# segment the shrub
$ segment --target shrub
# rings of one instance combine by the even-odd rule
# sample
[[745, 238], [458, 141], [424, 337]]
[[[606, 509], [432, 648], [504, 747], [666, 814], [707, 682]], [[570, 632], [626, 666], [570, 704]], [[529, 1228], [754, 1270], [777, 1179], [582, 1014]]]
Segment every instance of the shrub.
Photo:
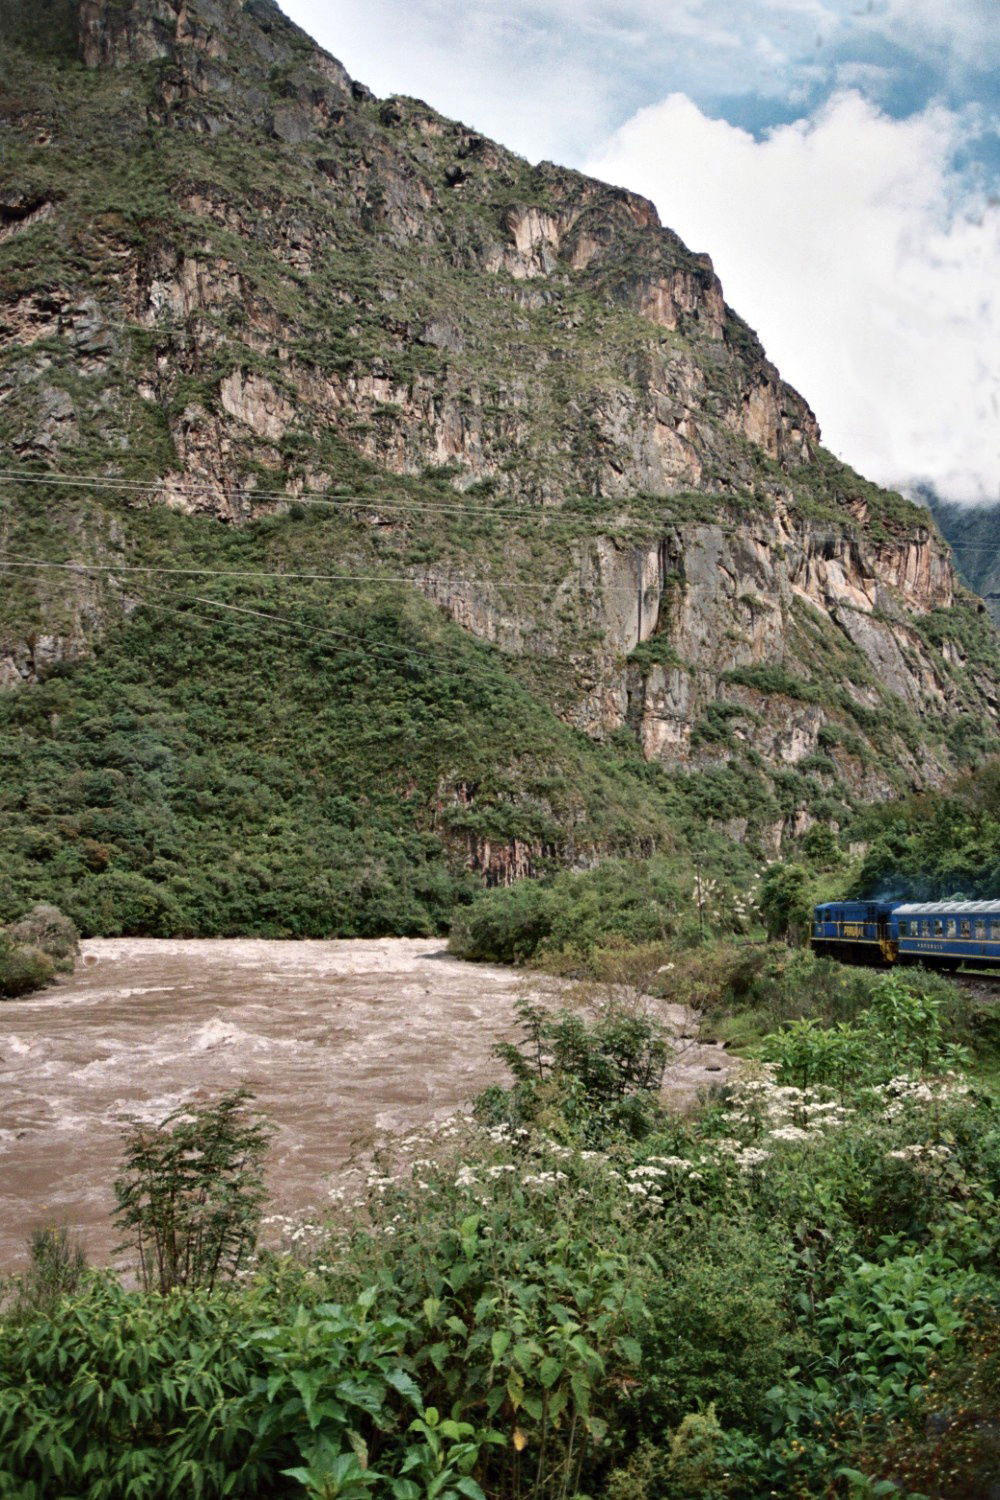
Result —
[[534, 1500], [558, 1500], [578, 1493], [601, 1494], [601, 1476], [623, 1449], [622, 1400], [638, 1379], [646, 1299], [652, 1273], [649, 1236], [620, 1175], [600, 1153], [579, 1153], [539, 1132], [498, 1127], [477, 1131], [466, 1124], [398, 1142], [393, 1157], [379, 1157], [363, 1200], [345, 1205], [343, 1226], [315, 1251], [332, 1280], [331, 1295], [348, 1300], [371, 1283], [414, 1324], [405, 1349], [426, 1400], [462, 1421], [486, 1423], [509, 1436], [509, 1445], [484, 1455], [484, 1469], [476, 1475], [489, 1496], [531, 1495]]
[[522, 881], [512, 888], [486, 893], [456, 915], [449, 937], [449, 948], [457, 956], [466, 960], [505, 963], [521, 963], [533, 955], [550, 935], [555, 898], [551, 890], [533, 881]]
[[217, 1102], [171, 1114], [157, 1127], [136, 1126], [127, 1139], [122, 1175], [115, 1181], [116, 1224], [136, 1252], [144, 1286], [165, 1293], [176, 1287], [206, 1287], [210, 1292], [217, 1282], [235, 1276], [254, 1248], [263, 1199], [262, 1160], [271, 1137], [267, 1126], [247, 1112], [253, 1096], [243, 1088], [224, 1094]]
[[1000, 1469], [1000, 1303], [981, 1297], [969, 1305], [959, 1347], [949, 1355], [937, 1351], [926, 1385], [919, 1394], [914, 1410], [862, 1444], [851, 1456], [851, 1466], [871, 1480], [882, 1479], [892, 1484], [892, 1493], [917, 1493], [940, 1497], [946, 1484], [949, 1500], [979, 1500], [990, 1493]]
[[811, 682], [806, 682], [790, 673], [783, 665], [771, 663], [738, 667], [724, 673], [724, 680], [751, 688], [765, 695], [782, 695], [808, 702], [818, 702], [822, 696], [819, 687]]
[[741, 931], [750, 913], [745, 894], [685, 863], [661, 855], [644, 860], [607, 859], [587, 872], [562, 871], [548, 884], [528, 880], [478, 897], [454, 921], [449, 946], [459, 957], [499, 962], [556, 961], [560, 955], [571, 957], [586, 967], [596, 950], [618, 944], [641, 945], [672, 940], [684, 946], [696, 944], [713, 931]]
[[0, 932], [0, 998], [16, 998], [44, 987], [54, 977], [55, 967], [49, 956], [37, 948], [11, 944]]
[[39, 903], [18, 921], [6, 928], [7, 937], [16, 944], [39, 949], [51, 959], [57, 972], [72, 973], [79, 950], [80, 936], [75, 924], [56, 907], [47, 903]]
[[855, 1025], [844, 1021], [828, 1027], [813, 1019], [796, 1019], [766, 1038], [757, 1055], [777, 1065], [780, 1081], [803, 1089], [819, 1084], [835, 1087], [841, 1092], [860, 1083], [882, 1083], [905, 1071], [917, 1074], [942, 1073], [964, 1062], [964, 1055], [946, 1035], [941, 996], [926, 989], [919, 980], [892, 973], [877, 976], [870, 986], [870, 1004]]
[[513, 1091], [490, 1090], [478, 1104], [480, 1117], [520, 1123], [537, 1119], [543, 1110], [560, 1112], [567, 1127], [584, 1139], [595, 1143], [620, 1130], [638, 1138], [648, 1131], [657, 1111], [657, 1097], [670, 1050], [662, 1026], [638, 1009], [614, 1001], [590, 1019], [566, 1008], [553, 1013], [530, 1001], [521, 1001], [517, 1008], [523, 1036], [518, 1041], [498, 1043], [494, 1053], [507, 1064], [516, 1081]]
[[15, 1315], [24, 1316], [38, 1312], [50, 1312], [61, 1297], [73, 1294], [79, 1289], [86, 1269], [86, 1258], [82, 1247], [72, 1241], [66, 1227], [33, 1230], [28, 1242], [29, 1268], [17, 1281], [14, 1307]]
[[773, 1237], [745, 1214], [735, 1214], [728, 1222], [724, 1216], [698, 1215], [691, 1225], [671, 1224], [657, 1241], [655, 1255], [659, 1274], [648, 1295], [649, 1328], [644, 1337], [644, 1377], [640, 1400], [642, 1429], [662, 1443], [685, 1415], [712, 1402], [727, 1425], [758, 1424], [767, 1412], [767, 1394], [794, 1359], [795, 1341], [790, 1335], [786, 1299], [790, 1292], [789, 1273]]
[[784, 939], [792, 945], [801, 945], [811, 929], [812, 905], [808, 873], [800, 866], [793, 864], [775, 864], [767, 870], [762, 883], [759, 904], [766, 926], [769, 940]]

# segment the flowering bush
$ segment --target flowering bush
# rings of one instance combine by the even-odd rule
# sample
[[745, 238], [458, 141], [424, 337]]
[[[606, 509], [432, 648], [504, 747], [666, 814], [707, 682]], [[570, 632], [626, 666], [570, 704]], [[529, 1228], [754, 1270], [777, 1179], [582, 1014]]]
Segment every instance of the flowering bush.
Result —
[[[330, 1189], [329, 1210], [298, 1222], [272, 1213], [262, 1222], [275, 1244], [219, 1292], [126, 1293], [109, 1276], [87, 1272], [43, 1301], [15, 1303], [0, 1331], [0, 1495], [80, 1494], [99, 1500], [171, 1493], [393, 1500], [561, 1500], [586, 1495], [618, 1500], [721, 1500], [898, 1493], [897, 1476], [928, 1472], [918, 1424], [940, 1418], [953, 1438], [956, 1476], [988, 1473], [989, 1441], [963, 1412], [989, 1413], [989, 1354], [971, 1356], [969, 1308], [985, 1327], [1000, 1301], [998, 1101], [968, 1071], [935, 993], [881, 980], [869, 1011], [790, 1027], [688, 1117], [668, 1114], [656, 1093], [664, 1039], [642, 1014], [612, 1006], [591, 1017], [528, 1011], [524, 1044], [509, 1051], [513, 1087], [489, 1091], [477, 1109], [385, 1143]], [[968, 1407], [928, 1405], [934, 1387], [971, 1392]], [[884, 1463], [875, 1434], [894, 1435]]]

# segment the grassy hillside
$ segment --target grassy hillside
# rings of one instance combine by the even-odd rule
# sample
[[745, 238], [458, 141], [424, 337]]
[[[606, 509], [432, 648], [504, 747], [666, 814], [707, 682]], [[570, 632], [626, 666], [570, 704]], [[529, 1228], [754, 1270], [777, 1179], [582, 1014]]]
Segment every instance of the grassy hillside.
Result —
[[222, 606], [192, 602], [190, 586], [160, 590], [107, 637], [94, 659], [58, 670], [33, 690], [0, 698], [0, 916], [14, 916], [35, 898], [55, 901], [89, 933], [343, 935], [437, 931], [484, 880], [510, 878], [510, 863], [522, 858], [531, 869], [607, 851], [636, 854], [705, 841], [682, 786], [634, 754], [599, 746], [562, 723], [507, 672], [500, 653], [469, 638], [424, 602], [377, 587], [332, 594], [321, 585], [243, 591], [236, 583], [214, 591]]

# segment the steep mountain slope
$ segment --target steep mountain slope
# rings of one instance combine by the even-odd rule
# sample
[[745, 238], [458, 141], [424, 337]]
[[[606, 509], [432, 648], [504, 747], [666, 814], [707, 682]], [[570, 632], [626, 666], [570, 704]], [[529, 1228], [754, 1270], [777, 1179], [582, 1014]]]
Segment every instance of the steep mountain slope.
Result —
[[954, 551], [956, 568], [965, 583], [984, 599], [994, 623], [1000, 623], [1000, 505], [982, 505], [949, 503], [928, 492], [926, 498], [938, 526]]
[[[49, 750], [65, 770], [115, 763], [109, 740], [137, 735], [136, 713], [185, 725], [170, 756], [219, 727], [192, 699], [214, 687], [228, 724], [255, 713], [291, 726], [277, 752], [300, 777], [315, 706], [299, 671], [302, 640], [327, 627], [354, 658], [350, 705], [333, 730], [348, 789], [338, 802], [298, 808], [333, 846], [387, 783], [404, 788], [382, 831], [431, 837], [440, 858], [501, 881], [554, 860], [705, 838], [705, 826], [767, 852], [822, 818], [843, 825], [854, 803], [933, 783], [982, 751], [999, 712], [994, 637], [979, 603], [957, 585], [947, 551], [924, 510], [869, 484], [824, 453], [813, 413], [768, 362], [754, 333], [727, 307], [708, 258], [690, 253], [643, 199], [548, 164], [529, 164], [413, 99], [377, 100], [264, 0], [46, 0], [47, 25], [29, 0], [2, 0], [4, 167], [0, 196], [0, 542], [6, 560], [0, 609], [0, 681], [17, 690], [0, 711], [17, 771], [4, 798], [12, 901], [37, 878], [61, 885], [149, 870], [157, 810], [184, 801], [184, 782], [148, 776], [115, 794], [141, 810], [136, 838], [92, 838], [85, 803], [69, 809], [29, 786], [32, 759]], [[383, 617], [408, 597], [410, 650], [459, 652], [463, 692], [441, 701], [380, 669], [400, 665], [398, 630]], [[78, 729], [89, 695], [106, 702], [123, 661], [133, 678], [128, 724]], [[387, 754], [351, 759], [387, 693], [400, 709]], [[487, 678], [502, 682], [509, 735], [471, 705]], [[234, 644], [198, 663], [185, 634], [199, 628]], [[239, 700], [249, 651], [271, 687]], [[164, 676], [163, 639], [197, 681]], [[411, 718], [424, 726], [419, 773], [411, 777]], [[186, 877], [170, 862], [151, 874], [167, 890]], [[455, 713], [468, 716], [464, 748], [450, 736]], [[361, 653], [375, 611], [379, 652]], [[225, 858], [225, 819], [206, 868]], [[62, 663], [59, 690], [35, 685]], [[442, 648], [442, 611], [459, 629]]]

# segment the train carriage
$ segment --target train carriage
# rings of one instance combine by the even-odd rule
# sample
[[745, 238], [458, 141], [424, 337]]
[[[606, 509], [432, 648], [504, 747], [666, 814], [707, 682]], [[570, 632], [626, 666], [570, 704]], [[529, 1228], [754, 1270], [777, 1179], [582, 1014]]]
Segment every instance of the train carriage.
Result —
[[907, 903], [893, 907], [889, 922], [890, 937], [896, 943], [899, 962], [919, 962], [940, 967], [957, 968], [959, 964], [977, 967], [1000, 965], [1000, 901], [954, 901]]
[[815, 907], [811, 943], [814, 952], [851, 962], [881, 965], [922, 963], [927, 966], [953, 971], [961, 965], [986, 968], [1000, 966], [1000, 899], [991, 901], [968, 901], [958, 900], [901, 904], [853, 901], [827, 902]]

